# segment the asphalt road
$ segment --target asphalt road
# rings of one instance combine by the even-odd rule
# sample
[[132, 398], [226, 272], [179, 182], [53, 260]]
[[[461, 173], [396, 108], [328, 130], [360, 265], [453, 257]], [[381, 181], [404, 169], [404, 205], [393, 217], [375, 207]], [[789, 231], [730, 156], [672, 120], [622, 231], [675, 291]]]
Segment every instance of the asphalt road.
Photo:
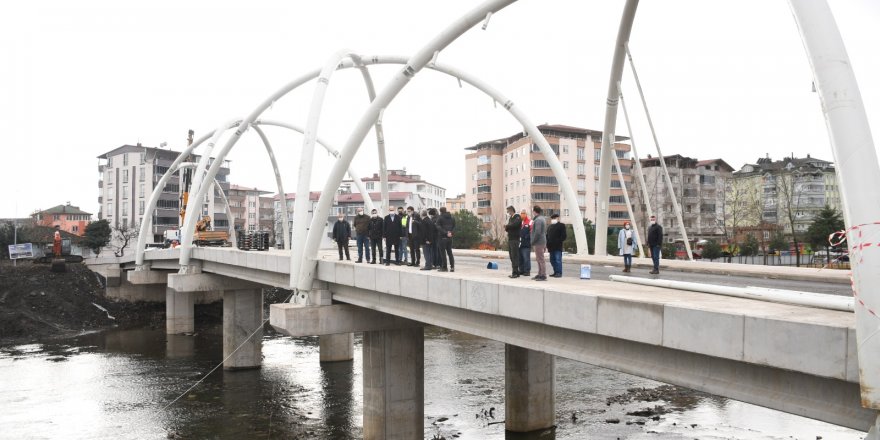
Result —
[[[750, 286], [848, 296], [852, 295], [850, 285], [843, 283], [786, 280], [752, 277], [720, 275], [674, 271], [661, 271], [660, 275], [650, 275], [647, 268], [634, 268], [628, 275], [633, 277], [654, 278], [739, 287], [746, 287]], [[455, 256], [456, 266], [480, 267], [485, 268], [489, 261], [494, 261], [498, 263], [499, 267], [497, 271], [499, 277], [508, 276], [512, 270], [509, 260], [489, 259], [467, 256]], [[609, 275], [622, 275], [622, 265], [617, 267], [593, 265], [591, 269], [593, 279], [607, 280]], [[578, 278], [580, 273], [580, 264], [566, 264], [563, 256], [563, 277]], [[537, 275], [537, 266], [533, 257], [531, 276]], [[553, 273], [548, 258], [547, 263], [548, 274]], [[544, 283], [552, 283], [554, 278], [550, 278]]]

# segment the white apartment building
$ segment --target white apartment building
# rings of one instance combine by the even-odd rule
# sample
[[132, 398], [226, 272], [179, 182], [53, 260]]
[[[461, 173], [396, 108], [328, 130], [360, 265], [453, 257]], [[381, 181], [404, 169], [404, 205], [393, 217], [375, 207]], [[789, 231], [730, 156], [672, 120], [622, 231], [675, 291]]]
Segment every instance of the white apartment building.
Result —
[[[137, 145], [124, 145], [98, 156], [99, 161], [98, 200], [99, 205], [98, 218], [107, 220], [113, 228], [122, 224], [126, 224], [130, 227], [138, 227], [143, 219], [147, 202], [155, 186], [180, 153], [176, 151], [142, 146], [139, 142]], [[165, 230], [180, 228], [180, 207], [181, 173], [177, 172], [161, 192], [152, 220], [152, 233], [154, 243], [162, 243]], [[215, 190], [209, 191], [199, 214], [211, 216], [214, 228], [229, 227], [221, 197]], [[228, 181], [229, 169], [228, 160], [220, 169], [217, 179], [224, 191], [228, 192], [229, 186]], [[191, 161], [198, 161], [199, 156], [195, 155]]]
[[[530, 213], [533, 206], [540, 205], [547, 216], [557, 212], [563, 222], [570, 223], [573, 217], [560, 190], [558, 180], [532, 138], [525, 133], [517, 133], [506, 138], [482, 142], [466, 148], [469, 152], [466, 156], [466, 187], [464, 207], [482, 219], [488, 231], [507, 219], [505, 211], [507, 206], [513, 206], [518, 210], [525, 209]], [[603, 132], [562, 125], [539, 125], [539, 129], [562, 164], [566, 177], [576, 191], [577, 203], [584, 217], [595, 222], [599, 206], [596, 200], [599, 159]], [[621, 226], [628, 216], [621, 186], [615, 173], [612, 180], [608, 206], [609, 226]], [[620, 161], [626, 184], [630, 183], [630, 145], [620, 143], [628, 138], [618, 136], [614, 145], [615, 152]]]
[[[389, 192], [404, 193], [412, 193], [412, 206], [418, 210], [429, 208], [439, 208], [446, 205], [446, 194], [444, 188], [426, 181], [419, 175], [407, 174], [405, 167], [401, 170], [388, 170]], [[381, 187], [379, 175], [375, 172], [372, 177], [366, 177], [361, 179], [364, 183], [368, 192], [374, 192], [381, 193]], [[342, 191], [355, 192], [355, 188], [352, 180], [344, 180], [341, 185]], [[377, 206], [381, 204], [381, 197], [372, 199]]]

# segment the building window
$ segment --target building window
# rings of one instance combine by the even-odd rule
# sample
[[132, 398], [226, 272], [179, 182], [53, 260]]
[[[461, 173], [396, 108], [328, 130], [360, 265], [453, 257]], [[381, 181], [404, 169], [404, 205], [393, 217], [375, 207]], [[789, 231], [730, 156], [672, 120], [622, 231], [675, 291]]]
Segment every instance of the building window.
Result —
[[128, 211], [127, 209], [128, 205], [127, 203], [123, 203], [122, 206], [122, 211], [121, 215], [126, 216], [128, 215]]
[[71, 230], [72, 232], [77, 233], [78, 231], [78, 226], [74, 225]]
[[141, 200], [139, 203], [139, 215], [144, 215], [145, 209], [145, 201]]
[[366, 185], [366, 189], [369, 190], [374, 190], [374, 182], [367, 182]]
[[55, 214], [54, 216], [53, 214], [53, 220], [57, 221], [60, 220], [60, 215]]
[[601, 149], [595, 149], [594, 152], [594, 160], [599, 161], [600, 161], [601, 157]]
[[578, 186], [578, 190], [582, 191], [586, 190], [586, 181], [583, 179], [578, 179], [577, 186]]
[[144, 182], [145, 180], [145, 173], [144, 168], [143, 166], [139, 168], [139, 180], [140, 182]]
[[558, 181], [557, 181], [556, 177], [550, 176], [534, 176], [530, 179], [532, 184], [551, 185], [558, 185]]
[[537, 169], [545, 169], [550, 168], [549, 163], [548, 161], [544, 160], [533, 160], [532, 163], [532, 168]]
[[568, 153], [569, 151], [569, 146], [567, 145], [563, 145], [562, 148], [562, 152], [564, 153]]
[[128, 186], [126, 185], [125, 184], [122, 188], [122, 197], [123, 199], [127, 199], [128, 197]]
[[123, 183], [128, 183], [128, 170], [126, 169], [124, 169], [122, 170], [123, 174]]
[[482, 155], [477, 158], [477, 165], [485, 165], [490, 163], [489, 157], [486, 155]]
[[123, 154], [123, 166], [127, 166], [128, 164], [128, 156], [127, 154]]
[[532, 200], [539, 201], [556, 201], [560, 200], [560, 195], [557, 193], [551, 193], [539, 192], [537, 193], [532, 193]]
[[578, 164], [577, 169], [577, 174], [580, 175], [585, 175], [585, 164]]
[[139, 187], [140, 196], [142, 199], [145, 195], [145, 188], [144, 184], [140, 184]]
[[585, 148], [583, 148], [579, 147], [577, 150], [577, 159], [580, 160], [585, 160]]
[[141, 165], [145, 164], [145, 153], [140, 153], [140, 163]]
[[569, 165], [568, 161], [563, 161], [563, 167], [564, 169], [568, 169], [569, 167]]

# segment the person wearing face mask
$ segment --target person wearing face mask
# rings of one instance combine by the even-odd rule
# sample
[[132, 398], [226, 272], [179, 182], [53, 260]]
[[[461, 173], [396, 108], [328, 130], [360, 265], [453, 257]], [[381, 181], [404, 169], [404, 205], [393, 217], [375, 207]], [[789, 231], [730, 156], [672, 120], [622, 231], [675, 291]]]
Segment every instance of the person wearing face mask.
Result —
[[619, 254], [624, 258], [624, 267], [623, 272], [631, 272], [633, 250], [638, 247], [638, 238], [636, 232], [632, 229], [629, 220], [624, 223], [624, 228], [620, 230], [618, 237], [618, 242]]
[[538, 274], [531, 279], [538, 281], [547, 281], [545, 257], [544, 259], [544, 253], [547, 244], [546, 229], [546, 222], [544, 216], [542, 215], [543, 209], [536, 205], [533, 209], [533, 216], [530, 236], [531, 246], [534, 253], [538, 269]]
[[364, 214], [364, 209], [359, 207], [353, 221], [356, 234], [356, 238], [358, 254], [358, 258], [355, 263], [363, 263], [363, 258], [364, 250], [366, 250], [366, 259], [368, 263], [370, 260], [370, 242], [368, 234], [370, 221], [370, 216]]
[[513, 278], [518, 278], [520, 275], [520, 254], [519, 250], [520, 246], [520, 234], [522, 227], [522, 220], [513, 206], [508, 206], [507, 211], [509, 218], [508, 222], [505, 226], [505, 230], [507, 233], [509, 252], [509, 256], [512, 266], [512, 274], [508, 277]]
[[333, 228], [332, 235], [338, 246], [339, 260], [343, 260], [343, 249], [346, 260], [350, 260], [348, 245], [351, 235], [351, 226], [345, 219], [344, 214], [339, 214]]
[[397, 211], [401, 221], [401, 235], [399, 240], [400, 252], [400, 262], [403, 264], [407, 264], [408, 254], [408, 246], [409, 238], [408, 233], [411, 217], [406, 213], [404, 211], [403, 207], [398, 207]]
[[408, 239], [409, 247], [410, 263], [407, 265], [417, 267], [420, 265], [421, 255], [421, 242], [423, 241], [420, 220], [413, 207], [409, 206], [407, 209], [407, 217], [406, 234]]
[[386, 266], [390, 265], [391, 259], [391, 249], [394, 248], [395, 254], [395, 264], [400, 266], [400, 239], [404, 231], [402, 225], [402, 217], [394, 207], [389, 210], [389, 214], [384, 218], [383, 227], [383, 236], [386, 242], [386, 254], [384, 263]]
[[371, 215], [368, 226], [368, 233], [370, 245], [370, 249], [372, 254], [372, 260], [369, 259], [370, 254], [368, 251], [368, 260], [370, 264], [376, 264], [377, 262], [381, 263], [383, 250], [382, 246], [383, 228], [383, 219], [379, 217], [377, 209], [373, 209]]
[[422, 248], [422, 254], [424, 255], [425, 265], [419, 270], [432, 270], [434, 266], [434, 247], [436, 240], [437, 231], [433, 221], [429, 216], [427, 210], [422, 210], [421, 213], [420, 227]]
[[659, 267], [661, 247], [663, 238], [663, 229], [661, 225], [657, 224], [656, 217], [652, 215], [650, 218], [650, 225], [648, 229], [647, 243], [650, 248], [651, 256], [653, 264], [653, 269], [649, 274], [659, 274]]
[[562, 277], [562, 262], [563, 244], [567, 237], [566, 226], [559, 219], [559, 215], [555, 213], [550, 216], [551, 225], [547, 229], [547, 246], [550, 262], [553, 272], [550, 276], [557, 278]]

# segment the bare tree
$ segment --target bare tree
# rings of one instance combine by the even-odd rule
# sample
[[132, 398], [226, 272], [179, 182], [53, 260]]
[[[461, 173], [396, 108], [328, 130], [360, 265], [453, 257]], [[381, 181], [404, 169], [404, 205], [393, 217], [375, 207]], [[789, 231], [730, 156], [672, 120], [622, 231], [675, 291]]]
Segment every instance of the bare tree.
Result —
[[724, 179], [720, 186], [719, 190], [723, 192], [722, 204], [717, 219], [718, 226], [729, 245], [739, 236], [740, 228], [748, 226], [756, 226], [760, 224], [762, 211], [761, 196], [758, 186], [746, 179], [731, 179]]
[[796, 219], [801, 206], [801, 173], [793, 169], [784, 169], [775, 178], [776, 197], [778, 205], [778, 212], [783, 216], [782, 220], [785, 222], [783, 226], [790, 228], [791, 232], [792, 243], [795, 249], [796, 265], [800, 267], [800, 249], [796, 224]]
[[497, 249], [504, 249], [507, 237], [505, 227], [507, 220], [506, 208], [497, 206], [492, 208], [491, 221], [483, 224], [485, 229], [484, 234], [492, 245]]
[[117, 257], [124, 256], [125, 247], [128, 247], [131, 241], [137, 237], [139, 233], [139, 224], [134, 224], [130, 225], [125, 222], [121, 222], [112, 228], [112, 234], [113, 238], [112, 243], [115, 248], [114, 253]]

